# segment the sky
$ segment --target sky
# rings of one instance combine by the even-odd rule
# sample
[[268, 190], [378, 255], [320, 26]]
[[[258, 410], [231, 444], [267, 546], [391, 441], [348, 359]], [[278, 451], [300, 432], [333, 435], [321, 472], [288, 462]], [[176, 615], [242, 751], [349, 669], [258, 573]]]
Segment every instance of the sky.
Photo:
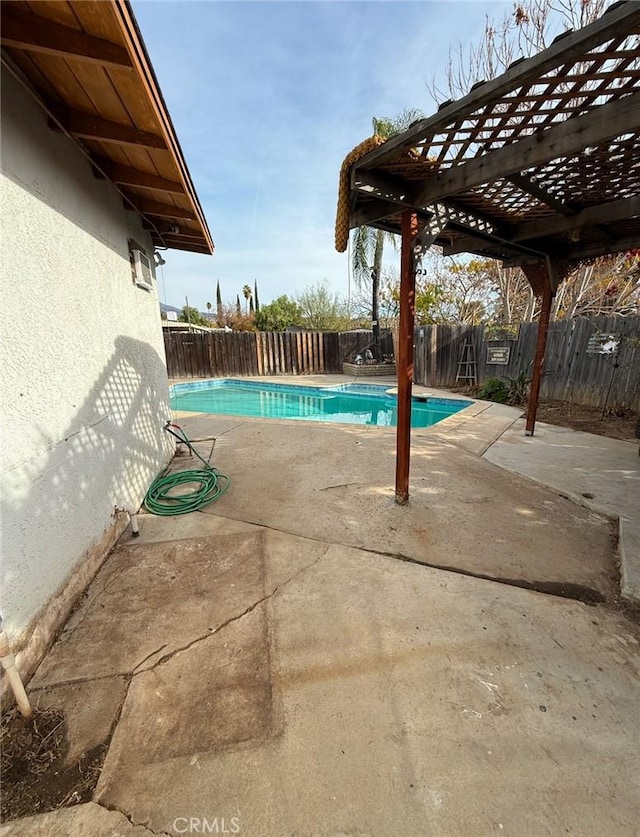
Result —
[[334, 226], [339, 168], [345, 155], [370, 134], [372, 117], [395, 117], [406, 108], [420, 108], [427, 116], [436, 109], [427, 87], [434, 77], [442, 79], [450, 49], [480, 39], [487, 17], [500, 17], [511, 9], [511, 2], [432, 2], [309, 0], [286, 2], [257, 2], [205, 0], [134, 0], [133, 6], [216, 247], [213, 257], [169, 249], [163, 256], [167, 262], [158, 273], [160, 300], [181, 308], [185, 301], [203, 311], [208, 300], [215, 306], [215, 288], [219, 279], [224, 303], [234, 303], [243, 286], [257, 280], [260, 304], [324, 281], [340, 296], [347, 296], [349, 279], [348, 256], [334, 250]]

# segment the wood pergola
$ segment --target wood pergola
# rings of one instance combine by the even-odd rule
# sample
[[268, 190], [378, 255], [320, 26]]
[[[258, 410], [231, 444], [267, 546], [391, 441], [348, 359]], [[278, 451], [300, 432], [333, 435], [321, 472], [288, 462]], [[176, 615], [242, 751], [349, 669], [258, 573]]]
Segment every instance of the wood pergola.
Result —
[[46, 2], [6, 2], [0, 4], [2, 63], [17, 77], [47, 113], [50, 129], [65, 133], [77, 143], [91, 162], [96, 177], [109, 179], [122, 196], [125, 207], [139, 213], [156, 246], [212, 254], [213, 244], [208, 226], [140, 32], [128, 0], [50, 0]]
[[402, 504], [408, 500], [416, 258], [434, 244], [447, 255], [470, 253], [501, 260], [506, 266], [521, 266], [536, 295], [542, 302], [525, 433], [533, 436], [552, 300], [562, 279], [580, 262], [640, 246], [640, 2], [619, 2], [588, 27], [559, 35], [550, 47], [531, 58], [515, 61], [500, 77], [476, 84], [464, 98], [442, 103], [436, 113], [376, 147], [357, 147], [345, 161], [336, 228], [336, 248], [345, 251], [350, 228], [368, 225], [402, 235], [398, 376], [396, 500]]

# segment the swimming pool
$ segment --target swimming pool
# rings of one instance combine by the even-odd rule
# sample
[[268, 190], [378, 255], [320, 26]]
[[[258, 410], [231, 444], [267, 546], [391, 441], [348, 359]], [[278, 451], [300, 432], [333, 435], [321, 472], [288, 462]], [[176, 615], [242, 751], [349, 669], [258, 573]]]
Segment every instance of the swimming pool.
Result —
[[[211, 380], [177, 384], [171, 388], [171, 407], [177, 410], [232, 416], [273, 418], [366, 425], [393, 426], [397, 425], [397, 404], [395, 395], [386, 394], [388, 387], [368, 384], [343, 384], [327, 387], [314, 387], [274, 384], [258, 381], [242, 381], [230, 379]], [[474, 403], [469, 400], [433, 398], [428, 396], [427, 400], [414, 398], [412, 404], [412, 426], [420, 428], [428, 427]]]

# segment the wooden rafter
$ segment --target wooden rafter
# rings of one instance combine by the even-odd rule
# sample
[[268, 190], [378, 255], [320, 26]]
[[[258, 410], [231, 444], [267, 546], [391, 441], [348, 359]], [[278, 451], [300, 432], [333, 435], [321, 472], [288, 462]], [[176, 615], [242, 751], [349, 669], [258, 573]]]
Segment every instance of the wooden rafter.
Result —
[[160, 176], [105, 160], [100, 159], [95, 161], [108, 178], [115, 183], [177, 194], [184, 194], [185, 190], [183, 184]]
[[[142, 146], [147, 148], [164, 149], [166, 145], [163, 138], [154, 134], [114, 122], [80, 111], [55, 108], [54, 112], [57, 120], [68, 133], [78, 138], [95, 140], [105, 143], [112, 143], [122, 145]], [[56, 130], [59, 126], [54, 122], [50, 126]]]
[[575, 215], [562, 217], [554, 216], [524, 223], [516, 227], [511, 235], [510, 240], [516, 242], [572, 231], [597, 223], [606, 224], [640, 215], [640, 195], [598, 205], [587, 207]]
[[[157, 202], [150, 207], [163, 215], [148, 214], [149, 225], [159, 247], [167, 244], [159, 230], [163, 219], [189, 224], [187, 236], [175, 236], [170, 246], [202, 247], [206, 253], [213, 253], [211, 235], [139, 30], [129, 0], [102, 0], [92, 3], [81, 0], [54, 0], [50, 2], [15, 2], [5, 0], [0, 7], [2, 25], [0, 33], [3, 65], [43, 109], [52, 129], [62, 131], [77, 142], [83, 154], [93, 165], [95, 174], [110, 181], [129, 207], [143, 195]], [[172, 206], [175, 196], [180, 196], [180, 208]]]
[[579, 115], [555, 124], [540, 134], [535, 133], [520, 140], [464, 162], [464, 164], [450, 167], [417, 191], [415, 201], [417, 205], [426, 206], [431, 203], [520, 171], [524, 160], [529, 168], [559, 158], [570, 157], [626, 133], [640, 128], [640, 91], [620, 99], [609, 102], [585, 114]]
[[[175, 219], [196, 220], [195, 214], [192, 210], [179, 207], [152, 200], [132, 197], [129, 201], [137, 210], [143, 214], [163, 218]], [[125, 208], [132, 208], [126, 201]]]
[[566, 202], [560, 200], [534, 181], [518, 172], [514, 172], [509, 175], [507, 179], [519, 188], [533, 196], [541, 202], [563, 215], [570, 215], [575, 214], [575, 209]]
[[197, 244], [191, 239], [186, 239], [182, 237], [167, 236], [163, 236], [162, 239], [158, 238], [154, 238], [154, 244], [159, 247], [174, 247], [191, 252], [207, 254], [208, 250], [204, 244]]
[[198, 230], [188, 227], [183, 224], [171, 224], [161, 220], [156, 220], [153, 224], [143, 220], [143, 227], [151, 231], [161, 234], [163, 237], [170, 236], [178, 237], [182, 239], [192, 239], [195, 241], [202, 241], [202, 237]]
[[[575, 263], [592, 260], [603, 256], [626, 252], [630, 250], [637, 249], [640, 243], [640, 235], [638, 233], [631, 235], [612, 239], [606, 242], [598, 242], [597, 244], [585, 245], [577, 243], [562, 249], [557, 254], [567, 261]], [[525, 266], [539, 261], [534, 257], [523, 254], [504, 258], [503, 263], [505, 267]]]
[[132, 67], [132, 61], [126, 49], [120, 45], [82, 32], [24, 11], [12, 3], [3, 3], [0, 7], [2, 24], [0, 38], [3, 46], [13, 47], [26, 51], [71, 58], [109, 67]]

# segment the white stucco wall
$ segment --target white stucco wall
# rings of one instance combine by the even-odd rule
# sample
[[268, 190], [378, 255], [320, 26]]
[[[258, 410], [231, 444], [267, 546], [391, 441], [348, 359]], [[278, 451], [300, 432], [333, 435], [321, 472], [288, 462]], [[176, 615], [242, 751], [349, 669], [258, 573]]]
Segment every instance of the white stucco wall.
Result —
[[48, 129], [44, 113], [10, 75], [2, 69], [2, 270], [0, 286], [0, 379], [2, 399], [2, 434], [0, 459], [2, 592], [1, 613], [12, 639], [23, 645], [34, 618], [81, 564], [84, 556], [112, 524], [115, 507], [139, 506], [150, 482], [172, 451], [161, 423], [169, 416], [167, 380], [157, 294], [134, 286], [131, 277], [127, 239], [134, 238], [151, 253], [153, 249], [137, 214], [124, 210], [121, 197], [109, 183], [94, 178], [88, 161], [71, 140]]

